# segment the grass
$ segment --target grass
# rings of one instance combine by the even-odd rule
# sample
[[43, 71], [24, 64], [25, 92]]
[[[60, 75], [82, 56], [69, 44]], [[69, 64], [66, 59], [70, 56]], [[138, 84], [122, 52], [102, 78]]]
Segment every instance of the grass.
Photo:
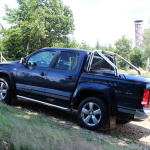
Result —
[[108, 150], [130, 150], [131, 148], [110, 143], [111, 142], [106, 141], [99, 137], [94, 136], [92, 133], [88, 132], [80, 132], [80, 130], [76, 130], [71, 127], [63, 125], [53, 118], [50, 117], [40, 113], [34, 112], [32, 112], [26, 109], [20, 109], [17, 107], [7, 105], [3, 103], [0, 103], [0, 150], [55, 150]]

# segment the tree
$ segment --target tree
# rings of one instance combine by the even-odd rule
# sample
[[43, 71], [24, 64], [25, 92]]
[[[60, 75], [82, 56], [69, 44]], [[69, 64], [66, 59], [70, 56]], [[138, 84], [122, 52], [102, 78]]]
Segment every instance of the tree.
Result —
[[110, 43], [109, 46], [101, 45], [100, 45], [99, 41], [97, 41], [95, 47], [96, 50], [105, 50], [114, 52], [114, 49], [112, 45]]
[[[119, 40], [115, 42], [115, 46], [116, 46], [115, 52], [123, 57], [129, 61], [130, 61], [130, 55], [132, 48], [132, 41], [126, 38], [124, 34]], [[118, 60], [118, 67], [121, 69], [125, 70], [129, 69], [129, 66], [127, 65], [122, 61]]]
[[107, 47], [102, 45], [100, 45], [99, 41], [97, 41], [95, 47], [96, 50], [107, 50]]
[[145, 29], [144, 28], [143, 39], [143, 47], [142, 47], [145, 53], [145, 60], [147, 60], [147, 67], [150, 68], [150, 27]]
[[144, 51], [140, 50], [136, 48], [134, 48], [131, 53], [130, 55], [130, 59], [131, 63], [135, 65], [137, 67], [142, 67], [142, 68], [146, 66], [146, 60], [148, 60], [144, 57], [146, 57]]
[[66, 41], [67, 41], [68, 37], [67, 35], [71, 34], [74, 30], [74, 21], [72, 12], [70, 8], [64, 5], [63, 4], [61, 0], [18, 0], [19, 5], [18, 9], [11, 9], [6, 6], [5, 11], [6, 9], [6, 15], [3, 19], [7, 21], [11, 26], [9, 29], [1, 30], [2, 33], [3, 31], [3, 41], [5, 49], [5, 53], [9, 58], [16, 59], [20, 58], [23, 55], [25, 55], [34, 51], [37, 49], [45, 47], [51, 47], [56, 43], [62, 43]]
[[147, 59], [150, 55], [150, 28], [148, 28], [144, 30], [143, 37], [143, 49], [144, 49], [147, 56]]
[[74, 38], [72, 39], [67, 39], [69, 40], [65, 43], [64, 47], [69, 48], [74, 48], [79, 49], [79, 44]]
[[129, 58], [132, 48], [132, 41], [126, 38], [124, 34], [119, 40], [115, 42], [116, 50], [114, 51], [123, 57], [128, 60], [130, 60], [130, 56]]
[[95, 47], [96, 50], [101, 50], [101, 46], [99, 42], [100, 41], [97, 41]]
[[79, 47], [80, 49], [91, 50], [93, 49], [91, 46], [84, 41], [82, 41], [79, 45]]
[[107, 48], [108, 51], [115, 52], [115, 48], [110, 44], [109, 45]]

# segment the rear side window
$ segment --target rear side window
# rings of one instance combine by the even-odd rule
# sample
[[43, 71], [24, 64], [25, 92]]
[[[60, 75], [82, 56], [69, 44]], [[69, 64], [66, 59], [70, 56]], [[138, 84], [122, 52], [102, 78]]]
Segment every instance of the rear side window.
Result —
[[56, 63], [55, 67], [56, 69], [67, 70], [75, 70], [78, 64], [78, 62], [80, 54], [78, 53], [65, 52], [61, 52], [59, 57]]

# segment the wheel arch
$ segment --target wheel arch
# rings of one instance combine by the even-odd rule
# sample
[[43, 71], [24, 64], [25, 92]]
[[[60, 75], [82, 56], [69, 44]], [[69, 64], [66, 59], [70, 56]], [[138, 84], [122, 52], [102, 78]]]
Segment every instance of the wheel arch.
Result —
[[87, 89], [85, 90], [83, 90], [78, 93], [78, 97], [77, 95], [75, 102], [74, 100], [74, 108], [77, 109], [79, 105], [82, 101], [84, 99], [88, 97], [100, 97], [104, 102], [105, 103], [108, 105], [109, 102], [106, 95], [103, 93], [99, 91], [97, 91], [93, 89], [94, 90]]
[[0, 78], [7, 78], [9, 80], [11, 88], [11, 91], [12, 99], [16, 98], [16, 87], [14, 83], [14, 77], [13, 77], [9, 74], [6, 72], [0, 72]]
[[6, 73], [4, 72], [0, 72], [0, 78], [8, 78], [10, 81], [10, 76]]
[[115, 94], [111, 87], [106, 85], [94, 83], [85, 83], [83, 84], [78, 86], [74, 93], [71, 103], [71, 107], [75, 108], [73, 109], [78, 109], [79, 104], [83, 101], [82, 100], [88, 97], [97, 97], [101, 98], [108, 107], [109, 108], [111, 108], [112, 102], [113, 104], [115, 103], [111, 101], [115, 101]]

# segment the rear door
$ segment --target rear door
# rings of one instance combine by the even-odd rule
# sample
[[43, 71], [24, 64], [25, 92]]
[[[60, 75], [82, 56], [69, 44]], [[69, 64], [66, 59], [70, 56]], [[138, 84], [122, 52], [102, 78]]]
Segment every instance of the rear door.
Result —
[[54, 68], [50, 68], [47, 74], [46, 88], [45, 89], [46, 100], [54, 104], [66, 107], [68, 106], [70, 99], [73, 93], [77, 83], [79, 76], [82, 64], [83, 59], [81, 54], [77, 52], [73, 52], [64, 51], [60, 52], [57, 60], [53, 67]]

